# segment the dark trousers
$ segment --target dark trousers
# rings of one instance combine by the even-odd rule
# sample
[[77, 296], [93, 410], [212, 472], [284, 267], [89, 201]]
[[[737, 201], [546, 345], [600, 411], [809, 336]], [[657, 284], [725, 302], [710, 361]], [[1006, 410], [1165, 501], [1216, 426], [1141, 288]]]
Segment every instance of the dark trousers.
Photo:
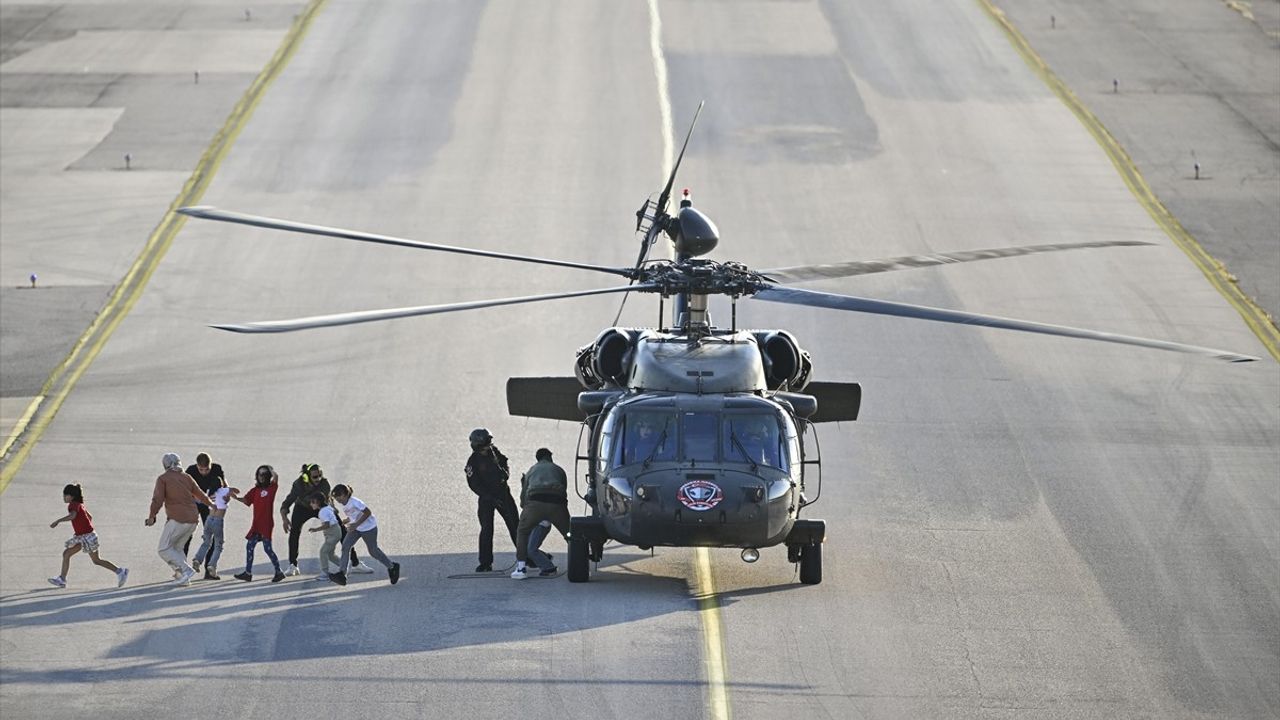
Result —
[[[530, 544], [531, 533], [545, 520], [549, 521], [566, 539], [570, 532], [570, 517], [566, 503], [553, 503], [530, 500], [519, 517], [517, 540], [517, 561], [528, 561], [530, 547], [538, 549], [547, 534], [543, 533], [536, 544]], [[540, 568], [545, 569], [542, 564], [538, 563]]]
[[[209, 516], [210, 508], [203, 504], [197, 502], [196, 506], [200, 515], [202, 527], [205, 524]], [[196, 558], [197, 561], [207, 565], [213, 554], [213, 550], [211, 547], [206, 553], [205, 557], [201, 558]], [[183, 550], [184, 557], [189, 554], [189, 547], [191, 543], [190, 537], [184, 545]]]
[[[309, 505], [301, 505], [294, 503], [290, 519], [290, 530], [288, 538], [289, 565], [297, 565], [298, 561], [300, 537], [305, 523], [318, 516], [318, 511], [313, 511]], [[353, 547], [350, 553], [350, 559], [353, 564], [358, 564], [358, 558]], [[340, 524], [343, 539], [346, 535], [346, 527]]]
[[494, 512], [499, 513], [507, 526], [513, 545], [516, 545], [519, 519], [519, 513], [515, 502], [509, 493], [496, 499], [478, 497], [477, 513], [480, 525], [479, 542], [479, 564], [484, 565], [491, 565], [493, 561]]

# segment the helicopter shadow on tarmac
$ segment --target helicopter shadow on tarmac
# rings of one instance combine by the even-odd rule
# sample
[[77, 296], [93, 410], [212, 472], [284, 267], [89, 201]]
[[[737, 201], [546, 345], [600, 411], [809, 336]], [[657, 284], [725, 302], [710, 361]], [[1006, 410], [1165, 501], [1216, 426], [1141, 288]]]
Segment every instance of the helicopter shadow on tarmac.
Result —
[[[20, 643], [27, 628], [103, 623], [133, 629], [132, 637], [117, 645], [84, 648], [89, 654], [128, 664], [125, 668], [26, 666], [19, 658], [7, 659], [0, 673], [2, 683], [96, 682], [187, 676], [192, 658], [199, 658], [202, 673], [252, 663], [323, 658], [338, 655], [389, 655], [516, 642], [698, 611], [694, 575], [674, 576], [687, 568], [648, 554], [616, 550], [606, 555], [588, 585], [572, 585], [563, 579], [516, 582], [449, 580], [445, 576], [473, 561], [472, 554], [395, 555], [404, 567], [399, 585], [390, 586], [381, 567], [373, 575], [352, 575], [346, 588], [315, 580], [316, 561], [304, 560], [303, 575], [272, 584], [269, 575], [259, 575], [249, 584], [230, 579], [228, 570], [221, 581], [193, 581], [189, 588], [156, 583], [82, 592], [53, 589], [10, 593], [0, 597], [0, 631]], [[82, 637], [112, 637], [95, 629]]]

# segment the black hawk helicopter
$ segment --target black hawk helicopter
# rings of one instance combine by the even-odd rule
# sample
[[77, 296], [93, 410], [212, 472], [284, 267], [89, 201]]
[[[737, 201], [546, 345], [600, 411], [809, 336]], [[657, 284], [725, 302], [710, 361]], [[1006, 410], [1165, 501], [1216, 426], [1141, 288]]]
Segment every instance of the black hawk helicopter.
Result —
[[[700, 104], [664, 189], [635, 212], [641, 251], [633, 267], [612, 267], [452, 246], [219, 210], [208, 206], [182, 208], [177, 212], [193, 217], [344, 239], [587, 270], [625, 278], [627, 286], [439, 305], [389, 309], [211, 327], [240, 333], [275, 333], [605, 294], [650, 293], [659, 295], [659, 328], [609, 327], [576, 353], [575, 377], [509, 378], [507, 385], [508, 410], [512, 415], [581, 422], [575, 483], [591, 514], [572, 518], [567, 575], [571, 582], [585, 582], [609, 540], [649, 549], [655, 546], [743, 548], [742, 559], [754, 563], [761, 548], [784, 544], [803, 584], [821, 583], [825, 521], [799, 518], [821, 495], [821, 457], [814, 424], [857, 419], [862, 394], [858, 383], [812, 381], [811, 355], [785, 330], [738, 330], [735, 306], [740, 298], [1055, 335], [1204, 355], [1234, 363], [1257, 358], [1203, 347], [1022, 320], [787, 287], [790, 283], [1067, 250], [1151, 244], [1137, 241], [1106, 241], [1026, 246], [759, 270], [734, 262], [703, 259], [719, 243], [719, 232], [711, 219], [693, 206], [687, 189], [674, 213], [667, 212], [675, 177], [702, 108]], [[732, 323], [728, 329], [714, 327], [707, 311], [708, 296], [725, 295], [732, 300]], [[649, 250], [664, 234], [672, 244], [674, 260], [648, 260]], [[674, 298], [673, 325], [661, 326], [665, 299]]]

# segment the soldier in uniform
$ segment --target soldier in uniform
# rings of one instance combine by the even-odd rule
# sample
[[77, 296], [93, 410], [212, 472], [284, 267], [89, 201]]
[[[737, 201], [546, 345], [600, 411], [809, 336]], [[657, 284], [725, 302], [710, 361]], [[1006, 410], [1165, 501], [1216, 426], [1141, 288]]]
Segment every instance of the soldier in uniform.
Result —
[[508, 484], [510, 472], [507, 458], [492, 443], [493, 437], [486, 428], [477, 428], [470, 433], [469, 440], [473, 451], [468, 460], [465, 469], [468, 485], [478, 498], [477, 513], [480, 525], [479, 544], [479, 563], [475, 572], [488, 572], [492, 570], [493, 556], [494, 511], [498, 512], [506, 524], [514, 546], [516, 542], [519, 513]]

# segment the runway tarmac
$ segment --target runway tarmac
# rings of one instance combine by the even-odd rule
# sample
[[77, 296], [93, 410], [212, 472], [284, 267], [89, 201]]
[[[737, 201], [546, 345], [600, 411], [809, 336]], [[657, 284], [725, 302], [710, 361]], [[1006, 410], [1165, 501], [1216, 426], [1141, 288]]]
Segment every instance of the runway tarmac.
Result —
[[[544, 444], [571, 469], [577, 426], [507, 417], [501, 389], [506, 376], [569, 374], [573, 352], [614, 319], [616, 300], [589, 299], [270, 337], [219, 334], [204, 324], [589, 288], [602, 283], [579, 273], [187, 222], [0, 497], [0, 712], [17, 717], [170, 717], [176, 707], [201, 716], [273, 718], [352, 707], [390, 717], [492, 717], [541, 712], [567, 717], [1182, 718], [1274, 717], [1280, 710], [1280, 442], [1280, 373], [1266, 346], [1137, 201], [1093, 136], [1034, 73], [980, 3], [465, 3], [372, 3], [328, 0], [210, 172], [200, 203], [453, 244], [607, 264], [633, 260], [632, 212], [663, 181], [663, 96], [671, 98], [670, 132], [680, 137], [699, 99], [708, 102], [677, 181], [721, 227], [719, 256], [762, 267], [1103, 237], [1144, 240], [1156, 247], [1064, 253], [815, 283], [805, 287], [1193, 342], [1262, 356], [1247, 366], [1124, 347], [741, 302], [741, 324], [790, 329], [813, 354], [819, 379], [862, 381], [866, 398], [859, 422], [821, 428], [824, 496], [816, 511], [829, 522], [824, 583], [800, 587], [780, 548], [748, 567], [730, 550], [694, 550], [611, 548], [588, 584], [448, 579], [474, 567], [475, 517], [462, 473], [468, 430], [484, 424], [520, 467]], [[209, 62], [226, 64], [226, 78], [199, 101], [170, 56], [155, 67], [103, 59], [106, 89], [137, 84], [136, 98], [171, 97], [194, 120], [149, 168], [112, 169], [128, 134], [166, 139], [164, 116], [86, 106], [65, 57], [103, 58], [133, 44], [72, 35], [65, 53], [22, 48], [41, 36], [40, 5], [3, 5], [4, 17], [32, 16], [32, 30], [3, 49], [4, 326], [12, 328], [11, 302], [76, 287], [83, 314], [125, 273], [211, 136], [269, 57], [301, 6], [226, 6], [58, 5], [59, 11], [130, 19], [120, 32], [179, 32], [224, 23]], [[350, 482], [379, 517], [382, 545], [405, 569], [395, 588], [379, 573], [340, 587], [305, 580], [201, 583], [171, 589], [143, 519], [161, 453], [209, 451], [243, 487], [257, 463], [273, 462], [287, 481], [300, 462], [320, 462], [334, 482]], [[106, 572], [78, 562], [66, 591], [48, 587], [65, 534], [47, 527], [62, 511], [57, 488], [82, 481], [106, 557], [131, 568], [129, 585], [117, 591]], [[36, 232], [62, 188], [77, 182], [119, 217], [109, 245], [67, 212], [67, 249]], [[39, 361], [5, 353], [5, 395], [40, 393]], [[13, 290], [11, 256], [54, 261], [48, 290]], [[79, 105], [76, 113], [21, 114], [18, 100], [50, 85]], [[238, 507], [229, 516], [224, 574], [236, 570], [249, 515]], [[652, 325], [658, 310], [648, 298], [632, 298], [622, 322]], [[72, 323], [40, 326], [50, 354], [74, 341]], [[316, 573], [311, 538], [303, 540], [303, 571]]]

